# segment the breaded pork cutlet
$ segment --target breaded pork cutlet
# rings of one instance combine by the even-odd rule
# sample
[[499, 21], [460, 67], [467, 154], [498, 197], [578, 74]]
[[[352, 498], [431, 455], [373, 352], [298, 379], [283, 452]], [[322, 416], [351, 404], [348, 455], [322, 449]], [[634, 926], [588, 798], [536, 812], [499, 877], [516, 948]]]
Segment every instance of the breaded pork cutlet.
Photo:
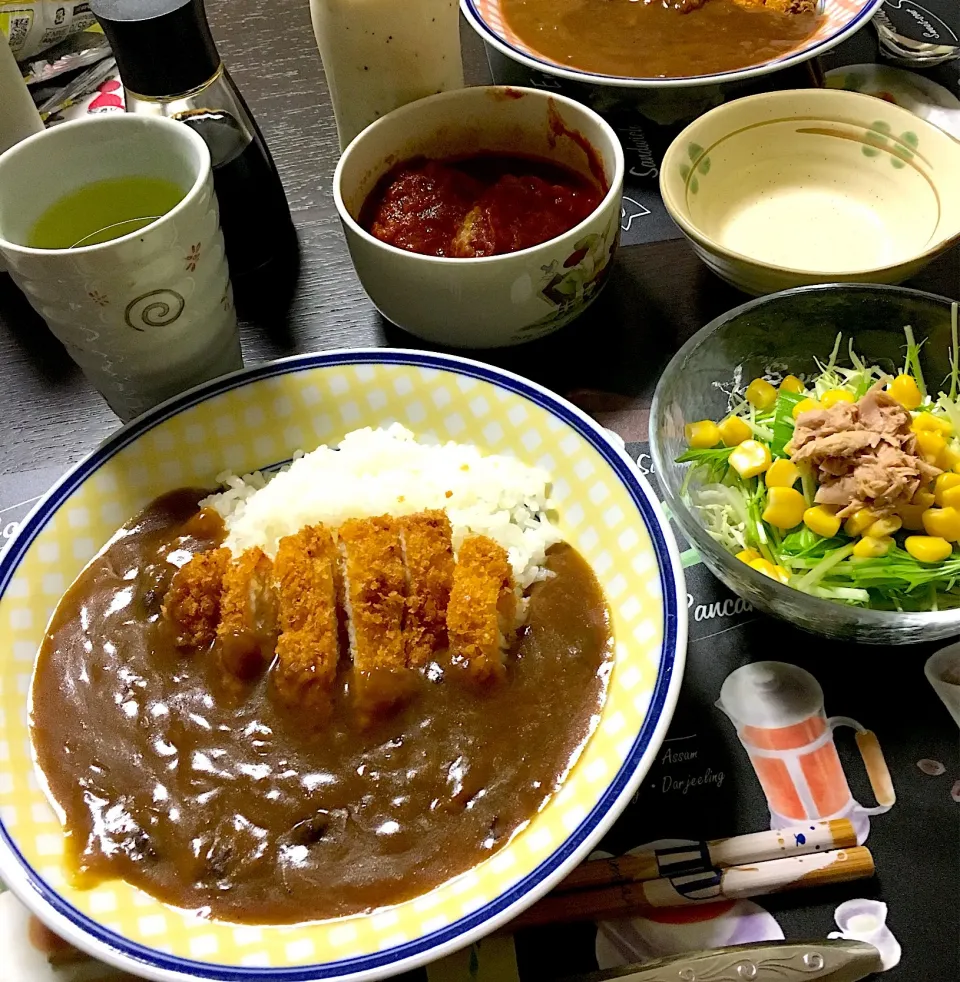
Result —
[[462, 665], [474, 681], [482, 683], [500, 678], [504, 671], [504, 657], [515, 632], [517, 601], [508, 553], [497, 543], [485, 536], [471, 536], [463, 541], [457, 557], [447, 614], [447, 626], [450, 651], [454, 662]]
[[250, 681], [258, 675], [272, 657], [277, 637], [277, 596], [273, 581], [273, 562], [260, 548], [254, 547], [245, 551], [237, 561], [229, 563], [223, 577], [223, 590], [221, 600], [221, 617], [217, 632], [220, 664], [226, 673], [242, 681]]
[[349, 520], [340, 527], [339, 534], [343, 559], [344, 595], [357, 695], [362, 707], [369, 708], [395, 701], [402, 693], [402, 674], [406, 667], [402, 630], [405, 606], [405, 576], [398, 520], [387, 515], [363, 520]]
[[219, 548], [196, 554], [176, 572], [164, 599], [163, 614], [171, 623], [177, 633], [176, 644], [185, 647], [205, 647], [214, 641], [221, 612], [221, 601], [224, 575], [231, 556], [230, 549]]
[[426, 664], [437, 651], [447, 647], [446, 617], [454, 569], [450, 521], [443, 510], [429, 510], [405, 517], [400, 520], [400, 535], [406, 575], [406, 609], [403, 627], [403, 640], [406, 665], [412, 669]]
[[281, 701], [293, 708], [324, 711], [328, 709], [335, 680], [339, 655], [337, 607], [337, 549], [330, 532], [322, 525], [304, 527], [296, 534], [280, 538], [274, 566], [277, 585], [279, 634], [276, 648], [277, 662], [273, 671], [274, 688]]

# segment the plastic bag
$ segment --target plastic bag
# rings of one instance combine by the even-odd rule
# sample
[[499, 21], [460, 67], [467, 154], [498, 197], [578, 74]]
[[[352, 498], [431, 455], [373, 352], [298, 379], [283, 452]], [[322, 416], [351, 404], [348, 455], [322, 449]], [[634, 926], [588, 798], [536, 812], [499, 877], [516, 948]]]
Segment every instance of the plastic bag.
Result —
[[95, 18], [87, 1], [63, 2], [59, 0], [0, 0], [0, 29], [6, 36], [16, 59], [20, 61], [30, 58], [73, 34], [78, 33], [95, 24]]

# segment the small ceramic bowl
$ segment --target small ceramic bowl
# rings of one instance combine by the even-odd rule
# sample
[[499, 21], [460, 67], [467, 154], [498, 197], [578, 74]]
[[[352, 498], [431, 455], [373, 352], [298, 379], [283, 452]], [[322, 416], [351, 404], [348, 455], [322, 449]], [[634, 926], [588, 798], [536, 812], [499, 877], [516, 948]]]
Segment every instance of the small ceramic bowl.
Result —
[[[495, 86], [466, 88], [436, 95], [401, 107], [368, 127], [346, 148], [334, 175], [334, 196], [358, 279], [384, 317], [417, 337], [449, 346], [482, 348], [515, 345], [552, 333], [578, 316], [595, 299], [606, 278], [619, 238], [624, 158], [616, 133], [599, 115], [572, 100], [530, 89]], [[359, 225], [358, 218], [364, 202], [381, 177], [397, 164], [415, 157], [444, 158], [473, 154], [481, 151], [532, 155], [560, 163], [593, 179], [591, 169], [601, 169], [608, 191], [590, 216], [567, 233], [536, 246], [513, 253], [479, 258], [439, 258], [408, 252], [378, 240]]]
[[848, 281], [897, 284], [913, 275], [960, 238], [960, 146], [938, 128], [899, 107], [860, 93], [826, 89], [773, 92], [745, 98], [716, 108], [685, 128], [668, 148], [661, 170], [660, 185], [666, 208], [702, 260], [721, 277], [749, 294], [758, 295], [813, 283]]

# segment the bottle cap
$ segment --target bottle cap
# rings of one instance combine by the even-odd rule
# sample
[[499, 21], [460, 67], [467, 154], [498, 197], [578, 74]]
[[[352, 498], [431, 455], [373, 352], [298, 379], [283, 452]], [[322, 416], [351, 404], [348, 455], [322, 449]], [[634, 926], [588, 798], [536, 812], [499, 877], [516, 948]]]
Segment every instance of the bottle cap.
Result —
[[209, 28], [202, 0], [91, 0], [90, 6], [109, 41], [125, 88], [138, 95], [159, 97], [183, 94], [202, 85], [213, 76], [221, 65], [221, 60]]

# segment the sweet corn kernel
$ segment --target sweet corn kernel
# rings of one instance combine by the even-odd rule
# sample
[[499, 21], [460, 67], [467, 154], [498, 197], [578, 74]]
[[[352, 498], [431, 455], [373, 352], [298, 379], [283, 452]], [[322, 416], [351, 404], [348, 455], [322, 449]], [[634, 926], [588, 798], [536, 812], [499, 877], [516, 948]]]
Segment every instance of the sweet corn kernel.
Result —
[[762, 516], [764, 521], [781, 529], [789, 529], [799, 524], [803, 519], [806, 503], [801, 493], [791, 487], [773, 486], [768, 489], [767, 504]]
[[[897, 513], [902, 518], [903, 528], [913, 531], [923, 531], [922, 515], [934, 504], [934, 495], [926, 491], [917, 491], [910, 503], [900, 505], [897, 509]], [[952, 504], [950, 501], [944, 504]]]
[[774, 460], [765, 474], [765, 483], [768, 488], [778, 487], [789, 488], [793, 486], [800, 477], [799, 468], [789, 460], [785, 458], [779, 458]]
[[910, 504], [898, 506], [898, 514], [901, 518], [903, 528], [910, 531], [924, 531], [922, 516], [929, 506], [921, 506]]
[[940, 455], [946, 449], [946, 441], [943, 435], [938, 432], [930, 431], [921, 431], [915, 435], [919, 450], [925, 461], [931, 464], [935, 464]]
[[906, 550], [912, 557], [921, 562], [933, 563], [941, 561], [950, 556], [952, 549], [950, 542], [943, 538], [934, 536], [908, 536], [904, 543]]
[[749, 426], [742, 418], [735, 416], [730, 416], [721, 422], [718, 427], [721, 440], [728, 447], [736, 446], [740, 444], [751, 437], [752, 432]]
[[922, 518], [924, 529], [929, 536], [941, 537], [952, 542], [960, 540], [960, 511], [952, 507], [945, 507], [941, 508], [933, 507], [924, 512]]
[[937, 505], [942, 506], [945, 504], [943, 496], [950, 488], [960, 487], [960, 474], [947, 472], [940, 475], [936, 478], [934, 485], [934, 500]]
[[953, 434], [953, 427], [949, 420], [943, 417], [935, 415], [929, 412], [923, 412], [914, 417], [911, 424], [911, 428], [915, 433], [926, 430], [939, 432], [946, 436]]
[[803, 521], [811, 531], [825, 538], [831, 538], [837, 534], [841, 523], [838, 517], [823, 506], [819, 505], [804, 510]]
[[749, 564], [756, 560], [761, 558], [760, 552], [752, 548], [747, 548], [737, 553], [735, 558], [745, 563]]
[[767, 576], [783, 584], [787, 584], [789, 579], [789, 574], [782, 566], [776, 565], [763, 558], [759, 558], [749, 563], [750, 567]]
[[854, 395], [848, 391], [843, 389], [832, 389], [826, 391], [821, 397], [820, 401], [823, 408], [828, 409], [840, 402], [854, 403], [855, 399]]
[[776, 390], [767, 380], [760, 378], [756, 378], [748, 386], [745, 393], [746, 400], [757, 409], [764, 410], [770, 408], [776, 400]]
[[865, 536], [856, 543], [853, 548], [853, 555], [859, 558], [878, 558], [885, 555], [893, 543], [892, 537], [888, 536], [877, 537], [869, 536]]
[[708, 449], [714, 447], [720, 442], [721, 436], [717, 424], [710, 420], [701, 420], [701, 421], [685, 424], [685, 436], [690, 447], [698, 449]]
[[754, 477], [766, 471], [771, 463], [771, 456], [769, 450], [765, 445], [753, 440], [746, 440], [737, 446], [730, 455], [729, 460], [730, 465], [744, 478]]
[[891, 536], [902, 527], [902, 519], [898, 516], [888, 516], [875, 521], [862, 533], [864, 537], [883, 538]]
[[960, 462], [960, 450], [957, 449], [953, 442], [948, 442], [944, 449], [938, 456], [936, 465], [943, 470], [955, 470]]
[[892, 380], [887, 389], [888, 395], [908, 410], [915, 410], [921, 405], [922, 397], [918, 386], [913, 376], [902, 374]]
[[822, 408], [821, 404], [816, 400], [808, 397], [802, 400], [795, 405], [792, 410], [793, 419], [797, 419], [802, 413], [810, 411], [817, 410]]
[[877, 520], [877, 515], [873, 510], [865, 507], [860, 509], [847, 519], [844, 525], [844, 529], [847, 534], [852, 537], [856, 537], [860, 535], [872, 524]]
[[947, 507], [953, 507], [960, 510], [960, 486], [954, 486], [943, 491], [937, 504]]
[[798, 394], [805, 391], [805, 387], [802, 381], [796, 376], [789, 374], [782, 379], [778, 390], [791, 393]]

